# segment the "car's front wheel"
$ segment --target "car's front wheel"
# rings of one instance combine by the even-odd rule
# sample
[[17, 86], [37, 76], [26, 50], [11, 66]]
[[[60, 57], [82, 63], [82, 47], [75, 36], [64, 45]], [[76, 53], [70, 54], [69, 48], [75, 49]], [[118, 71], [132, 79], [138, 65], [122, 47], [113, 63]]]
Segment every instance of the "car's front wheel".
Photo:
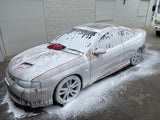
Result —
[[57, 87], [55, 93], [55, 98], [56, 102], [62, 105], [66, 104], [70, 102], [75, 99], [78, 95], [81, 89], [81, 82], [80, 78], [74, 75], [67, 77], [60, 82]]
[[130, 64], [134, 66], [140, 63], [140, 62], [142, 58], [142, 50], [140, 49], [138, 49], [135, 54], [131, 57]]

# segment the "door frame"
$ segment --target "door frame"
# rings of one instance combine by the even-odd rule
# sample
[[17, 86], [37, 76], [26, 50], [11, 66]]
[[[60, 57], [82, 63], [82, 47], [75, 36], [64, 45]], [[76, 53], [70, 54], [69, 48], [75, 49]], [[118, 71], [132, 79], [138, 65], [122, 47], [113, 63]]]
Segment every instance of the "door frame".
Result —
[[0, 27], [0, 62], [4, 62], [6, 55], [6, 53], [4, 45], [3, 37], [2, 32]]
[[1, 46], [0, 47], [0, 62], [4, 62], [4, 58], [2, 53]]

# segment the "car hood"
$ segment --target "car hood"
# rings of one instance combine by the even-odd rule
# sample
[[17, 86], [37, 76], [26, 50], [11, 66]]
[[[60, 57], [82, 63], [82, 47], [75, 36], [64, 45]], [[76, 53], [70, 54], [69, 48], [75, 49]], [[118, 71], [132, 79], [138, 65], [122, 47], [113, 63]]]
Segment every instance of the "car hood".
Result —
[[77, 54], [74, 54], [59, 50], [57, 51], [52, 49], [48, 49], [47, 46], [50, 44], [44, 44], [39, 46], [38, 46], [25, 51], [19, 54], [12, 59], [9, 64], [8, 69], [9, 73], [15, 77], [16, 78], [23, 80], [31, 81], [33, 79], [50, 70], [68, 62], [70, 62], [75, 59], [81, 56]]

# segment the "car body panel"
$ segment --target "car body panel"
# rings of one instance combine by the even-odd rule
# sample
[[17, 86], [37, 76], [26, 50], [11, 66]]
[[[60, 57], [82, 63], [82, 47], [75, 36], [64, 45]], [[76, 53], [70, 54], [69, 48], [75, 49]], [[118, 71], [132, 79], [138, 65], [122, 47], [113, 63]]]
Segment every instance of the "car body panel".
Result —
[[[33, 107], [40, 107], [50, 105], [54, 103], [54, 93], [57, 86], [62, 80], [71, 75], [76, 75], [81, 79], [82, 85], [82, 89], [90, 85], [94, 82], [119, 70], [125, 67], [130, 64], [130, 59], [137, 49], [144, 48], [145, 44], [145, 38], [146, 34], [144, 30], [133, 28], [128, 28], [120, 26], [111, 25], [105, 24], [106, 25], [94, 24], [87, 25], [81, 25], [74, 28], [87, 30], [97, 32], [98, 36], [91, 46], [86, 54], [82, 54], [77, 52], [73, 52], [65, 50], [56, 50], [46, 48], [50, 44], [44, 44], [30, 49], [15, 56], [10, 62], [7, 70], [5, 79], [11, 98], [16, 102], [23, 105]], [[98, 48], [97, 45], [101, 41], [104, 36], [108, 39], [107, 36], [109, 34], [113, 34], [108, 38], [112, 37], [114, 39], [110, 41], [112, 42], [106, 44], [106, 53], [97, 55], [94, 54], [93, 51]], [[24, 88], [18, 85], [16, 81], [22, 80], [30, 82], [36, 82], [40, 83], [40, 88]], [[135, 33], [132, 37], [124, 39], [124, 35], [122, 34], [121, 30], [129, 31]], [[113, 45], [113, 40], [116, 40], [120, 43]], [[105, 47], [100, 45], [99, 48], [103, 48]], [[92, 28], [88, 26], [94, 27]]]
[[[119, 66], [120, 66], [121, 62], [122, 63], [124, 56], [123, 52], [123, 48], [122, 44], [120, 44], [118, 45], [106, 50], [106, 53], [101, 55], [96, 56], [94, 55], [91, 56], [91, 80], [94, 82], [100, 78], [101, 76], [115, 68]], [[120, 59], [117, 59], [118, 58]]]

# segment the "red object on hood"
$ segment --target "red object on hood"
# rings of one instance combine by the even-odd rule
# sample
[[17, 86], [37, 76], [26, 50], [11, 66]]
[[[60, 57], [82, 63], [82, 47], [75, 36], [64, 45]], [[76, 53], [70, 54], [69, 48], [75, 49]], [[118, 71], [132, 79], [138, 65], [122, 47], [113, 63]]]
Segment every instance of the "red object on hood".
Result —
[[57, 50], [61, 50], [65, 48], [65, 46], [63, 45], [57, 44], [53, 44], [48, 46], [47, 47], [47, 48]]

